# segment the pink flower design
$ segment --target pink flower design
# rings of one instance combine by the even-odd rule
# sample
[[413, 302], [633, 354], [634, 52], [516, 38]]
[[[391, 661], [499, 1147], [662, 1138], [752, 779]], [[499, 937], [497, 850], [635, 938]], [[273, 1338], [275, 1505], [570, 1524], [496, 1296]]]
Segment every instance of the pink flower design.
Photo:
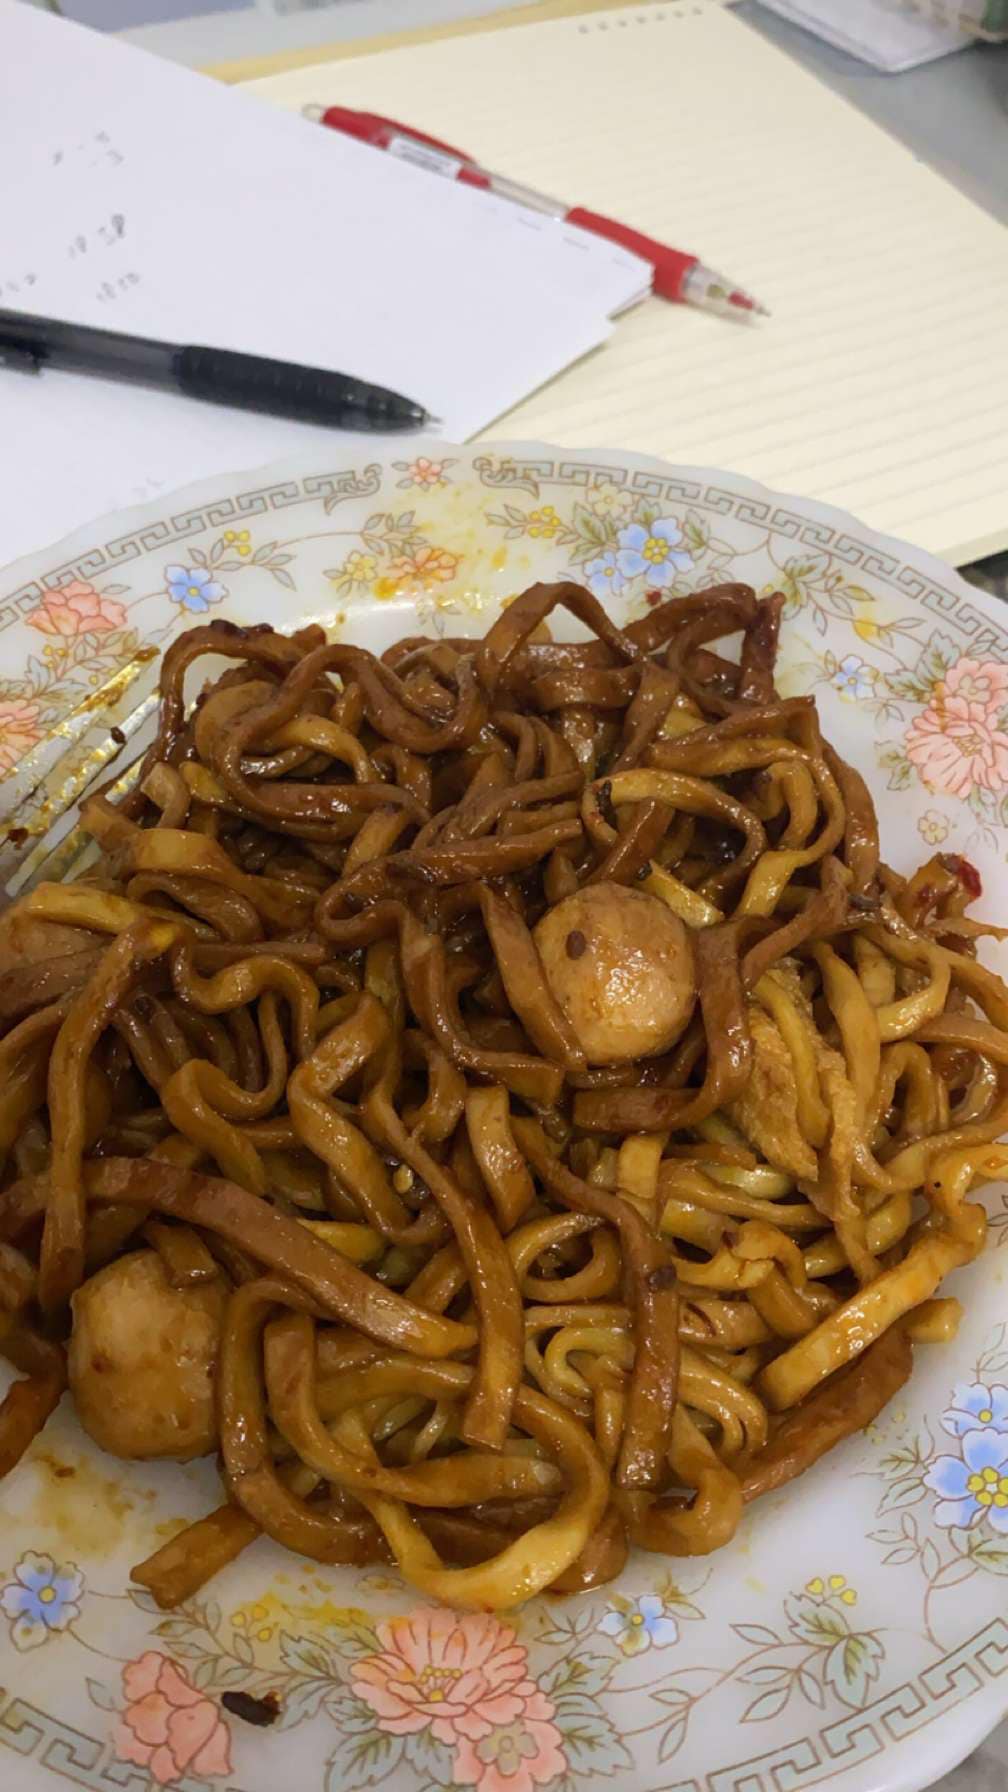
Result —
[[567, 1765], [560, 1734], [552, 1719], [554, 1708], [552, 1702], [536, 1688], [526, 1703], [521, 1720], [507, 1725], [497, 1725], [478, 1741], [463, 1737], [457, 1752], [454, 1769], [456, 1782], [462, 1785], [475, 1785], [479, 1792], [534, 1792], [534, 1787], [547, 1785], [566, 1772]]
[[402, 555], [393, 559], [388, 568], [388, 577], [398, 583], [418, 584], [424, 589], [430, 590], [439, 583], [451, 581], [455, 576], [461, 557], [437, 546], [422, 546], [411, 556]]
[[404, 486], [410, 483], [417, 486], [435, 486], [444, 483], [444, 471], [449, 462], [431, 460], [427, 457], [420, 456], [411, 463], [395, 463], [402, 466], [408, 477], [399, 483]]
[[126, 1703], [116, 1735], [117, 1757], [145, 1768], [160, 1786], [186, 1775], [209, 1778], [224, 1777], [231, 1773], [230, 1736], [215, 1703], [193, 1686], [184, 1672], [165, 1655], [151, 1650], [123, 1668], [122, 1679]]
[[15, 699], [11, 700], [0, 700], [0, 774], [8, 774], [28, 750], [38, 742], [42, 732], [37, 705], [34, 701]]
[[942, 684], [937, 687], [935, 701], [943, 687], [946, 700], [954, 697], [983, 706], [991, 719], [1008, 701], [1008, 663], [996, 661], [977, 661], [964, 656], [949, 669]]
[[517, 1642], [514, 1631], [489, 1614], [459, 1614], [433, 1607], [377, 1626], [381, 1652], [358, 1660], [350, 1672], [354, 1693], [374, 1710], [380, 1729], [399, 1736], [429, 1730], [436, 1741], [457, 1748], [455, 1782], [479, 1787], [479, 1792], [530, 1792], [566, 1771], [560, 1733], [553, 1721], [554, 1705], [528, 1675], [527, 1650]]
[[107, 634], [122, 626], [127, 618], [124, 606], [110, 598], [102, 596], [89, 581], [74, 580], [62, 586], [43, 590], [40, 605], [25, 618], [29, 624], [44, 634], [73, 640], [83, 633]]
[[907, 753], [925, 785], [934, 792], [966, 799], [977, 788], [996, 794], [1008, 783], [1008, 734], [1000, 724], [1000, 711], [1008, 699], [1008, 666], [995, 661], [979, 662], [964, 658], [951, 667], [943, 680], [936, 684], [930, 704], [911, 724], [906, 741]]

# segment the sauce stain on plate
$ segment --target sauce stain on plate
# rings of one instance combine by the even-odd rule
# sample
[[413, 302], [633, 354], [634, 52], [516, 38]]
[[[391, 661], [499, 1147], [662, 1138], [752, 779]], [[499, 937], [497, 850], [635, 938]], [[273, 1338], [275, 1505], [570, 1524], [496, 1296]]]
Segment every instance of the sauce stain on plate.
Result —
[[157, 1496], [154, 1489], [124, 1488], [121, 1479], [104, 1474], [94, 1461], [76, 1452], [60, 1448], [59, 1452], [37, 1449], [23, 1466], [35, 1483], [27, 1492], [34, 1548], [47, 1547], [58, 1553], [107, 1560], [130, 1535], [137, 1536], [147, 1529], [151, 1505]]

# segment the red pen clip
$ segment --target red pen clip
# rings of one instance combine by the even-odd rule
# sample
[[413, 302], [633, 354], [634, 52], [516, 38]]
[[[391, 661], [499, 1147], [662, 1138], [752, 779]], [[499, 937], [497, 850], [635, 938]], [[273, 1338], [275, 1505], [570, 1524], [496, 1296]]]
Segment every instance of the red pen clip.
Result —
[[[324, 109], [311, 109], [310, 115], [319, 122], [374, 147], [387, 150], [421, 166], [429, 166], [437, 159], [437, 171], [447, 174], [461, 183], [486, 190], [492, 189], [492, 180], [477, 167], [469, 154], [411, 126], [407, 129], [395, 121], [378, 114], [363, 112], [335, 105]], [[425, 149], [432, 153], [429, 162], [424, 156]]]
[[[377, 147], [387, 148], [391, 141], [404, 135], [404, 126], [381, 115], [333, 105], [317, 112], [318, 122]], [[467, 164], [473, 159], [465, 152], [410, 126], [408, 136]]]

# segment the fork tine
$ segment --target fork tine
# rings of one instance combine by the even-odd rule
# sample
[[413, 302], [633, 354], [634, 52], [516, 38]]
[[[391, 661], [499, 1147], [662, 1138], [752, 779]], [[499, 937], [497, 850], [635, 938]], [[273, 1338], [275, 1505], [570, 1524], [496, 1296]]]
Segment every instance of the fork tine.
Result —
[[[94, 844], [72, 807], [64, 810], [22, 862], [9, 876], [3, 886], [7, 898], [12, 901], [42, 881], [66, 881], [72, 871], [82, 870], [89, 856], [97, 856]], [[134, 787], [137, 781], [145, 750], [142, 746], [134, 758], [120, 770], [110, 789], [110, 796], [121, 797]]]
[[[82, 799], [128, 746], [135, 750], [116, 775], [116, 786], [139, 762], [149, 742], [141, 736], [157, 709], [157, 691], [151, 691], [116, 727], [123, 740], [113, 738], [105, 722], [99, 739], [79, 738], [51, 769], [46, 780], [17, 810], [15, 823], [0, 846], [0, 884], [11, 897], [40, 876], [40, 867], [76, 827], [76, 813]], [[148, 738], [153, 736], [153, 727], [146, 728]]]
[[[157, 688], [159, 649], [145, 646], [138, 648], [131, 658], [85, 695], [33, 749], [26, 753], [4, 781], [1, 820], [8, 820], [28, 808], [34, 813], [48, 801], [50, 820], [54, 809], [50, 793], [53, 782], [60, 779], [63, 762], [71, 755], [80, 758], [89, 739], [93, 752], [115, 725], [128, 734], [136, 727], [135, 717], [150, 701]], [[126, 709], [126, 697], [133, 699]]]

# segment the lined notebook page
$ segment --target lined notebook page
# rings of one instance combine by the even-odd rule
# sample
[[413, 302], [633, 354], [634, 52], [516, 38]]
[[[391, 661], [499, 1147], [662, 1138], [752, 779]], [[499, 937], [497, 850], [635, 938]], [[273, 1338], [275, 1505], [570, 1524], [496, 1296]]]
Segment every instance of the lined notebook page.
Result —
[[671, 0], [665, 4], [551, 22], [339, 61], [249, 84], [248, 89], [282, 105], [340, 102], [385, 113], [464, 147], [491, 168], [616, 217], [696, 253], [760, 296], [774, 315], [749, 327], [652, 300], [621, 321], [604, 349], [557, 379], [494, 426], [492, 435], [653, 452], [677, 461], [738, 470], [772, 486], [837, 503], [881, 530], [906, 537], [957, 564], [1008, 545], [1008, 230], [713, 0]]

